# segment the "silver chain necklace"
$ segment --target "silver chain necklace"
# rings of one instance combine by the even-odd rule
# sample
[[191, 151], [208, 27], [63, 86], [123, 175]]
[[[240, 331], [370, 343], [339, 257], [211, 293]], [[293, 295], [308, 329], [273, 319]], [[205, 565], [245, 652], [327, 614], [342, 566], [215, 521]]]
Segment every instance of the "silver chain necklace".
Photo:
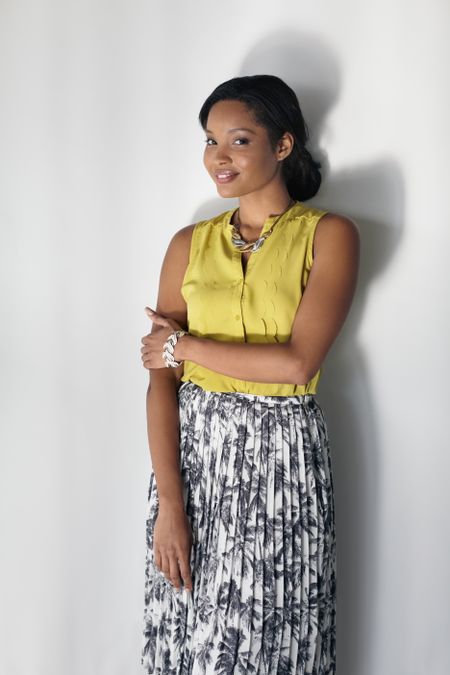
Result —
[[254, 242], [246, 242], [241, 236], [239, 228], [240, 224], [238, 215], [239, 207], [236, 213], [237, 224], [231, 223], [232, 229], [231, 239], [234, 246], [241, 252], [249, 252], [247, 251], [255, 252], [259, 250], [265, 241], [271, 234], [275, 225], [278, 221], [291, 207], [295, 202], [295, 200], [291, 198], [288, 206], [275, 220], [269, 230], [264, 233]]

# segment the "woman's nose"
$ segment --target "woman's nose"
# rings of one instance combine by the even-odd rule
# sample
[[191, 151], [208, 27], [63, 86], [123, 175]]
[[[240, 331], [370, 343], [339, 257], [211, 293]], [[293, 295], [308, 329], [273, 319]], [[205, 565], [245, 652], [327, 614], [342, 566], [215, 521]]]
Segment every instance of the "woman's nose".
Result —
[[217, 146], [216, 149], [215, 156], [215, 160], [218, 161], [229, 161], [230, 157], [228, 153], [226, 148], [221, 148]]

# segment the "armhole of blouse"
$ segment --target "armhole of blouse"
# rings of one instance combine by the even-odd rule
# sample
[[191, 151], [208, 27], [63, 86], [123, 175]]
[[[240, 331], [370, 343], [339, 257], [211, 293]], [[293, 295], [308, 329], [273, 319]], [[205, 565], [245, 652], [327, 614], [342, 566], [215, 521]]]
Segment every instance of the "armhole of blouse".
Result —
[[194, 224], [194, 228], [192, 230], [188, 262], [182, 282], [181, 290], [183, 288], [188, 278], [188, 275], [191, 269], [196, 257], [198, 251], [197, 246], [197, 238], [199, 225], [205, 221], [199, 221]]
[[307, 267], [309, 271], [312, 266], [314, 258], [313, 257], [313, 248], [314, 238], [317, 226], [318, 223], [325, 214], [329, 212], [326, 211], [321, 211], [314, 223], [311, 229], [310, 237], [309, 238], [307, 248]]
[[200, 226], [206, 221], [202, 220], [196, 222], [192, 231], [189, 254], [188, 267], [192, 266], [195, 260], [196, 256], [198, 252], [198, 235]]

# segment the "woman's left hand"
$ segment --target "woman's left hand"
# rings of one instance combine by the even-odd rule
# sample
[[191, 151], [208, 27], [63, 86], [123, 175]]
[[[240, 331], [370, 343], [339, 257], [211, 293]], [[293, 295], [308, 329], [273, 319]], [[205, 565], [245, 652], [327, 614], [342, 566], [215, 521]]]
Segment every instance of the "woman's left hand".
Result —
[[158, 325], [157, 330], [143, 337], [141, 341], [144, 345], [141, 349], [141, 357], [145, 368], [150, 369], [167, 368], [162, 355], [164, 344], [172, 332], [183, 328], [174, 319], [168, 318], [156, 312], [150, 308], [146, 307], [145, 310], [152, 322]]

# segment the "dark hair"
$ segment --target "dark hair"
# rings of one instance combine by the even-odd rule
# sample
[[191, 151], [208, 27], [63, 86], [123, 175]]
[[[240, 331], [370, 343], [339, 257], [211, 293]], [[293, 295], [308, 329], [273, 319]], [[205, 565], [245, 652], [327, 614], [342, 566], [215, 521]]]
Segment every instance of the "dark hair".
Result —
[[226, 81], [216, 87], [203, 104], [199, 114], [199, 119], [202, 129], [206, 128], [209, 111], [216, 102], [223, 100], [235, 100], [242, 101], [252, 113], [256, 123], [266, 128], [273, 151], [278, 141], [287, 130], [294, 136], [294, 144], [291, 152], [282, 162], [282, 172], [288, 192], [292, 198], [302, 201], [309, 199], [317, 193], [321, 184], [320, 161], [315, 161], [305, 146], [309, 136], [308, 128], [301, 111], [296, 94], [283, 80], [275, 75], [257, 75], [236, 77]]

